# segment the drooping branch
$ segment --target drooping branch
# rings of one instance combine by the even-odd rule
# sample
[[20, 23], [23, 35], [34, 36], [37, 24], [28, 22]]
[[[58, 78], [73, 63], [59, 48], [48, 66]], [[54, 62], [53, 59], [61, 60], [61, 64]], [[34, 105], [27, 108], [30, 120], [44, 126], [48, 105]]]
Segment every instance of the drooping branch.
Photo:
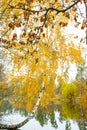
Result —
[[[36, 13], [42, 13], [42, 16], [40, 16], [44, 18], [43, 19], [41, 26], [40, 24], [40, 27], [38, 27], [38, 33], [40, 29], [41, 31], [41, 29], [45, 24], [47, 20], [47, 16], [49, 11], [56, 11], [57, 14], [59, 14], [59, 13], [68, 11], [70, 9], [80, 2], [80, 0], [75, 1], [70, 5], [67, 7], [62, 8], [64, 9], [58, 9], [53, 7], [45, 8], [42, 9], [42, 8], [39, 10], [34, 10], [27, 8], [25, 4], [24, 3], [22, 7], [19, 6], [21, 5], [13, 5], [15, 6], [11, 5], [12, 0], [10, 0], [7, 5], [5, 9], [4, 8], [4, 13], [2, 10], [1, 14], [2, 14], [0, 18], [1, 20], [1, 18], [4, 19], [2, 18], [5, 11], [9, 9], [16, 10], [14, 9], [19, 10], [23, 10], [27, 12], [30, 12], [36, 14], [34, 13], [38, 14]], [[4, 32], [6, 33], [3, 33], [1, 37], [0, 36], [1, 39], [7, 34], [10, 29], [8, 29]]]
[[64, 9], [60, 9], [62, 10], [55, 8], [51, 7], [47, 9], [46, 8], [45, 19], [43, 26], [44, 25], [47, 19], [47, 15], [49, 11], [56, 11], [57, 13], [58, 14], [62, 12], [66, 12], [67, 11], [73, 7], [81, 1], [79, 0], [78, 0], [72, 4]]
[[[64, 9], [60, 9], [62, 10], [56, 8], [50, 7], [46, 9], [40, 10], [32, 10], [27, 8], [26, 9], [24, 5], [24, 7], [19, 7], [13, 6], [9, 4], [7, 5], [11, 6], [9, 7], [15, 9], [19, 9], [27, 11], [34, 13], [42, 12], [46, 11], [47, 14], [49, 12], [47, 11], [53, 10], [51, 11], [56, 11], [57, 13], [62, 12], [68, 11], [70, 9], [78, 3], [81, 1], [79, 0], [76, 1], [72, 4]], [[8, 7], [8, 9], [9, 9], [9, 8]]]
[[31, 119], [32, 119], [38, 108], [43, 94], [44, 92], [44, 84], [42, 84], [42, 87], [40, 92], [39, 95], [38, 99], [35, 105], [33, 110], [32, 111], [30, 115], [29, 113], [29, 115], [25, 120], [18, 124], [14, 125], [0, 124], [0, 129], [15, 129], [19, 128], [23, 126]]
[[53, 10], [51, 11], [56, 11], [57, 13], [57, 14], [61, 12], [65, 12], [72, 8], [74, 6], [81, 1], [79, 0], [75, 2], [68, 7], [67, 7], [64, 9], [58, 10], [60, 9], [53, 8], [49, 8], [46, 10], [46, 14], [49, 12], [47, 11]]
[[28, 12], [37, 13], [45, 12], [44, 15], [45, 19], [44, 20], [43, 27], [44, 25], [47, 20], [47, 15], [49, 11], [56, 11], [57, 13], [58, 14], [62, 12], [66, 12], [67, 11], [73, 7], [81, 1], [79, 0], [75, 1], [74, 2], [74, 3], [63, 9], [58, 9], [53, 7], [45, 8], [47, 9], [36, 10], [32, 10], [27, 8], [26, 9], [24, 5], [24, 7], [19, 7], [13, 6], [9, 4], [8, 3], [9, 7], [8, 9], [14, 9], [23, 10]]
[[[36, 14], [39, 13], [43, 13], [43, 19], [42, 24], [38, 27], [38, 31], [36, 35], [37, 36], [39, 32], [43, 27], [45, 24], [47, 20], [47, 16], [49, 11], [56, 11], [56, 14], [58, 14], [62, 12], [66, 12], [67, 11], [80, 2], [80, 0], [76, 0], [78, 1], [74, 1], [73, 4], [72, 4], [67, 7], [62, 8], [64, 9], [59, 9], [52, 7], [42, 9], [38, 10], [34, 10], [27, 8], [26, 7], [24, 3], [23, 7], [20, 7], [20, 4], [19, 6], [17, 5], [13, 6], [13, 4], [12, 6], [10, 1], [7, 6], [8, 8], [5, 9], [10, 9], [23, 10], [27, 12], [30, 12], [35, 14], [36, 12]], [[1, 40], [6, 34], [7, 32], [8, 34], [8, 30], [10, 29], [6, 30], [6, 31], [3, 35], [2, 33]], [[35, 40], [35, 37], [34, 38]]]

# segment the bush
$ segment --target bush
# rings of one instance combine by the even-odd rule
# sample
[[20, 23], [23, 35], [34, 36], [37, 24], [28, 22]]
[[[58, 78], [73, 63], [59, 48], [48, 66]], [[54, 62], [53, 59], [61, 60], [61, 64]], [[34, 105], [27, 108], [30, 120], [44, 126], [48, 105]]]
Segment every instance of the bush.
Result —
[[63, 83], [62, 86], [62, 97], [65, 98], [70, 99], [74, 98], [77, 94], [77, 90], [78, 90], [76, 86], [74, 84], [68, 83], [70, 84], [66, 83]]

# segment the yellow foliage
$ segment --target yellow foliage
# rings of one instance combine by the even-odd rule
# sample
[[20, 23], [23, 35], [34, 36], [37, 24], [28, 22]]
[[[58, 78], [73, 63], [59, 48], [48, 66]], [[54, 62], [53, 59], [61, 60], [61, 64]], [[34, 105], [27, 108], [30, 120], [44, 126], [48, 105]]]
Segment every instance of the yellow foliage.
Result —
[[[66, 9], [61, 1], [45, 0], [30, 0], [29, 3], [25, 0], [1, 0], [0, 5], [2, 2], [2, 6], [0, 6], [0, 10], [1, 30], [1, 35], [0, 42], [2, 42], [4, 46], [6, 51], [5, 53], [9, 58], [11, 64], [12, 62], [12, 68], [11, 73], [8, 74], [9, 78], [12, 83], [17, 85], [15, 89], [14, 94], [15, 96], [19, 97], [19, 104], [20, 108], [24, 107], [25, 103], [26, 109], [30, 111], [33, 107], [36, 101], [39, 94], [39, 92], [42, 87], [43, 83], [46, 90], [46, 93], [44, 93], [44, 97], [41, 104], [44, 105], [44, 102], [48, 103], [51, 99], [54, 92], [56, 86], [55, 83], [55, 79], [57, 76], [59, 81], [62, 77], [58, 77], [58, 73], [57, 74], [58, 69], [61, 69], [62, 71], [61, 75], [63, 75], [66, 69], [69, 68], [70, 64], [73, 63], [77, 64], [79, 62], [83, 63], [82, 53], [82, 49], [78, 46], [76, 46], [72, 43], [68, 43], [67, 39], [64, 36], [63, 30], [67, 25], [70, 22], [68, 21], [72, 18], [70, 16], [72, 11], [69, 12], [57, 11], [60, 10]], [[65, 4], [70, 5], [70, 0], [69, 1], [65, 1]], [[17, 101], [14, 101], [14, 105], [18, 106]], [[54, 10], [50, 10], [52, 7]], [[26, 101], [29, 100], [29, 102]]]

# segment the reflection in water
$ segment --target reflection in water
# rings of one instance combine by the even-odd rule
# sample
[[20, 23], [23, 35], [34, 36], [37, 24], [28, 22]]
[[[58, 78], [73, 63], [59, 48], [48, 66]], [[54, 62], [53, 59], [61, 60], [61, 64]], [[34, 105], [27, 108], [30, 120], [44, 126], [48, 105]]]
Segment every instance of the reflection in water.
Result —
[[1, 130], [22, 130], [20, 129], [8, 128], [10, 129], [0, 129]]
[[[32, 119], [34, 122], [35, 123], [39, 122], [40, 126], [45, 129], [45, 128], [47, 124], [47, 128], [49, 128], [49, 126], [54, 130], [54, 129], [58, 129], [58, 128], [62, 129], [60, 128], [61, 124], [63, 126], [62, 130], [73, 130], [72, 128], [73, 122], [75, 122], [77, 122], [78, 126], [78, 128], [76, 124], [77, 123], [74, 123], [74, 128], [77, 128], [76, 130], [87, 130], [87, 110], [83, 105], [74, 103], [75, 102], [56, 102], [55, 99], [53, 103], [53, 101], [48, 104], [43, 107], [42, 105], [41, 107], [41, 102], [39, 107], [38, 107], [37, 111], [34, 115]], [[3, 102], [0, 108], [0, 120], [2, 123], [3, 116], [6, 115], [11, 115], [10, 117], [10, 121], [12, 117], [11, 116], [15, 113], [19, 112], [21, 116], [21, 118], [23, 117], [27, 117], [28, 115], [28, 110], [27, 112], [24, 108], [22, 109], [18, 109], [11, 104], [10, 101], [7, 101]], [[25, 126], [21, 128], [21, 130], [25, 128], [27, 130], [26, 127], [28, 125], [25, 125]], [[38, 129], [38, 127], [34, 126], [37, 127], [34, 129]], [[49, 125], [49, 121], [50, 123], [52, 125]], [[32, 124], [30, 126], [32, 129]], [[10, 122], [11, 124], [13, 123], [11, 122]], [[15, 120], [17, 119], [16, 117]], [[19, 129], [14, 129], [17, 130]], [[10, 130], [9, 128], [8, 130]], [[28, 127], [29, 129], [29, 126]]]
[[[33, 83], [32, 84], [32, 80], [28, 79], [24, 80], [23, 83], [19, 81], [19, 77], [16, 81], [16, 88], [14, 82], [9, 84], [9, 85], [2, 82], [3, 83], [0, 83], [1, 90], [0, 88], [0, 93], [2, 93], [0, 96], [0, 128], [6, 128], [10, 129], [14, 128], [16, 130], [19, 128], [22, 130], [33, 129], [31, 130], [38, 129], [42, 129], [46, 130], [49, 129], [56, 130], [54, 129], [67, 130], [87, 130], [87, 106], [86, 89], [83, 89], [80, 94], [81, 87], [80, 86], [78, 90], [76, 86], [71, 84], [63, 83], [63, 89], [60, 84], [60, 88], [56, 90], [55, 87], [51, 87], [54, 85], [52, 78], [50, 78], [49, 82], [45, 88], [44, 85], [41, 80], [42, 79], [37, 80]], [[42, 88], [39, 86], [38, 88], [38, 84], [42, 86], [44, 86]], [[77, 93], [77, 89], [78, 91], [80, 93]], [[32, 86], [34, 85], [35, 87]], [[74, 124], [72, 123], [75, 122]]]

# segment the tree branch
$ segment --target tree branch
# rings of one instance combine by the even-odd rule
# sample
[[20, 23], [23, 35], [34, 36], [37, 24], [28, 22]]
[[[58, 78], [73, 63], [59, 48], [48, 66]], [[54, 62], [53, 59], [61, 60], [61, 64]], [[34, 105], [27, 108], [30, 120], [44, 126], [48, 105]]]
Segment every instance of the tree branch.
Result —
[[43, 94], [45, 90], [44, 89], [44, 84], [42, 84], [42, 86], [41, 90], [39, 94], [39, 96], [35, 105], [34, 108], [31, 113], [25, 120], [18, 124], [14, 125], [0, 124], [0, 129], [16, 129], [21, 127], [27, 123], [30, 119], [32, 119], [38, 108]]
[[79, 0], [73, 3], [73, 4], [68, 7], [67, 7], [64, 9], [58, 10], [60, 9], [52, 8], [48, 8], [46, 11], [46, 16], [48, 12], [48, 11], [53, 10], [51, 11], [56, 11], [57, 13], [57, 14], [61, 12], [65, 12], [72, 8], [74, 6], [81, 1]]
[[45, 16], [45, 20], [43, 24], [43, 27], [47, 19], [47, 15], [50, 10], [58, 12], [56, 13], [59, 14], [61, 12], [66, 12], [67, 11], [80, 2], [80, 0], [78, 0], [72, 4], [68, 7], [67, 7], [64, 9], [59, 10], [59, 9], [51, 7], [46, 10]]
[[74, 1], [74, 3], [67, 7], [63, 9], [60, 9], [62, 10], [52, 7], [51, 7], [41, 10], [32, 10], [27, 8], [26, 9], [24, 5], [24, 7], [19, 7], [13, 6], [9, 4], [7, 4], [11, 7], [7, 9], [13, 8], [11, 9], [20, 9], [26, 11], [33, 12], [31, 13], [36, 13], [45, 12], [44, 15], [45, 19], [44, 19], [42, 27], [43, 27], [47, 20], [47, 15], [50, 10], [52, 11], [56, 11], [58, 15], [60, 12], [66, 12], [67, 11], [80, 2], [80, 0], [76, 0], [78, 1]]

